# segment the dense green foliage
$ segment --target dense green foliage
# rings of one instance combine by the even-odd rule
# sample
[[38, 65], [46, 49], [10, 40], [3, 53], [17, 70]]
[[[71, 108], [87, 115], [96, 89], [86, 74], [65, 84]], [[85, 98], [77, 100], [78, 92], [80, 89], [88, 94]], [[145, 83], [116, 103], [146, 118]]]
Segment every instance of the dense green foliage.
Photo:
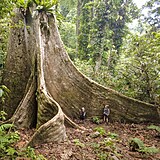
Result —
[[115, 71], [114, 75], [109, 74], [107, 66], [102, 65], [96, 77], [94, 76], [94, 72], [93, 65], [90, 65], [88, 61], [80, 61], [76, 59], [75, 63], [84, 74], [98, 82], [103, 85], [109, 86], [128, 96], [142, 100], [150, 103], [159, 104], [160, 96], [160, 72], [159, 74], [160, 68], [160, 56], [159, 52], [160, 48], [159, 41], [160, 43], [160, 32], [156, 32], [148, 31], [148, 33], [141, 35], [129, 35], [125, 41], [123, 46], [121, 50], [122, 55], [120, 56], [116, 66], [115, 67]]
[[19, 141], [19, 137], [17, 133], [18, 132], [11, 132], [10, 129], [14, 126], [11, 124], [4, 124], [0, 126], [0, 158], [6, 158], [10, 156], [14, 156], [13, 155], [18, 153], [16, 153], [17, 151], [12, 146], [18, 139]]
[[60, 0], [59, 7], [59, 11], [63, 18], [63, 20], [60, 26], [59, 27], [60, 34], [65, 46], [65, 48], [67, 51], [71, 59], [74, 60], [76, 56], [77, 58], [76, 48], [77, 42], [76, 33], [76, 29], [77, 11], [77, 7], [76, 9], [77, 1], [75, 0]]
[[[100, 130], [100, 135], [105, 136], [105, 138], [103, 140], [96, 143], [93, 143], [92, 146], [93, 147], [95, 152], [100, 160], [113, 159], [121, 159], [120, 156], [121, 158], [121, 154], [118, 153], [118, 147], [116, 146], [116, 142], [118, 139], [117, 140], [118, 135], [114, 133], [110, 133], [106, 134], [106, 132], [104, 128], [100, 127], [98, 128], [97, 126], [98, 133]], [[114, 155], [115, 158], [111, 158], [113, 157], [110, 155]]]
[[6, 52], [7, 48], [7, 43], [9, 31], [8, 22], [9, 20], [6, 18], [2, 19], [0, 19], [0, 34], [1, 32], [0, 37], [0, 69], [4, 68], [3, 67], [3, 64], [5, 57], [7, 53], [6, 54], [7, 50]]
[[31, 158], [33, 160], [37, 160], [37, 159], [41, 160], [45, 160], [45, 159], [42, 155], [38, 155], [35, 153], [33, 148], [29, 147], [21, 149], [17, 149], [16, 144], [19, 139], [20, 141], [20, 137], [18, 132], [14, 130], [14, 126], [11, 124], [4, 124], [0, 126], [0, 159], [15, 159], [16, 157]]
[[160, 32], [149, 32], [145, 34], [140, 36], [138, 35], [132, 35], [124, 42], [128, 45], [124, 45], [122, 49], [123, 55], [121, 56], [119, 61], [116, 67], [116, 88], [123, 93], [127, 94], [129, 96], [140, 99], [140, 100], [147, 101], [151, 103], [158, 103], [159, 98], [160, 94], [160, 81], [159, 83], [160, 76], [160, 72], [159, 74], [160, 68], [160, 52], [159, 54], [160, 48], [160, 44], [159, 46], [160, 38]]
[[123, 37], [127, 34], [127, 26], [126, 24], [132, 20], [134, 18], [136, 18], [138, 12], [135, 10], [137, 9], [133, 2], [131, 0], [127, 1], [122, 1], [120, 0], [116, 1], [108, 0], [92, 1], [88, 0], [83, 2], [83, 5], [81, 13], [80, 28], [80, 33], [78, 36], [78, 49], [80, 56], [81, 59], [92, 59], [93, 65], [95, 62], [95, 66], [99, 68], [96, 63], [107, 65], [112, 71], [112, 73], [114, 69], [114, 65], [116, 62], [119, 54], [119, 50], [121, 46], [123, 41]]
[[[103, 85], [109, 86], [116, 90], [117, 90], [126, 95], [135, 98], [151, 103], [156, 104], [160, 104], [160, 85], [159, 80], [160, 76], [159, 71], [160, 70], [159, 53], [160, 48], [159, 41], [159, 29], [155, 30], [152, 26], [147, 28], [147, 24], [143, 28], [143, 25], [132, 33], [129, 33], [129, 31], [125, 25], [131, 20], [136, 17], [135, 11], [134, 14], [124, 21], [125, 18], [122, 18], [123, 21], [119, 24], [124, 24], [124, 28], [117, 24], [116, 23], [117, 21], [113, 19], [116, 14], [113, 14], [118, 12], [117, 16], [121, 16], [118, 11], [118, 5], [114, 12], [110, 7], [108, 13], [115, 15], [111, 19], [115, 21], [113, 22], [109, 20], [106, 26], [105, 25], [105, 21], [102, 23], [102, 22], [108, 15], [106, 17], [102, 15], [102, 11], [106, 8], [104, 1], [97, 1], [100, 3], [98, 7], [100, 14], [97, 13], [95, 7], [95, 3], [87, 3], [85, 6], [86, 12], [91, 11], [94, 5], [94, 10], [97, 14], [92, 20], [91, 24], [87, 22], [84, 30], [89, 30], [85, 32], [89, 35], [88, 39], [85, 38], [83, 31], [81, 32], [82, 38], [87, 40], [86, 41], [84, 44], [82, 42], [82, 48], [84, 47], [84, 50], [82, 49], [82, 54], [80, 51], [80, 57], [87, 53], [87, 56], [82, 59], [75, 59], [75, 63], [82, 72], [92, 79], [98, 82]], [[95, 35], [100, 31], [97, 29], [103, 28], [99, 24], [103, 24], [107, 29], [106, 35], [101, 30], [99, 35], [99, 37]], [[96, 61], [100, 61], [100, 65], [97, 72], [95, 76], [95, 71]], [[93, 26], [94, 34], [94, 39], [91, 35], [92, 30], [91, 26], [93, 25], [95, 19], [97, 19], [97, 23]], [[113, 38], [116, 33], [119, 35], [116, 42]], [[113, 32], [116, 28], [114, 30], [114, 25], [117, 26], [118, 32]], [[127, 12], [125, 16], [127, 17], [128, 13], [133, 13], [128, 11], [126, 7]], [[86, 17], [92, 15], [91, 14], [86, 13]], [[120, 44], [118, 49], [116, 43]], [[96, 50], [97, 50], [99, 54], [95, 54]], [[109, 23], [112, 27], [107, 26]], [[121, 32], [125, 33], [122, 36]], [[158, 12], [155, 13], [158, 15]], [[96, 57], [100, 57], [99, 59]]]
[[[0, 3], [0, 71], [3, 67], [4, 60], [7, 52], [7, 44], [9, 32], [10, 24], [10, 18], [12, 14], [11, 14], [14, 6], [15, 6], [13, 2], [14, 1], [6, 0], [2, 0]], [[0, 75], [1, 77], [1, 72]]]
[[[0, 127], [0, 159], [16, 159], [18, 157], [23, 157], [24, 159], [27, 158], [31, 158], [33, 160], [38, 160], [36, 159], [43, 160], [47, 160], [42, 156], [44, 155], [38, 155], [35, 153], [33, 148], [29, 147], [25, 148], [18, 148], [16, 145], [19, 140], [20, 140], [20, 136], [18, 131], [16, 131], [16, 129], [14, 125], [12, 124], [1, 124]], [[2, 111], [0, 113], [0, 122], [6, 119], [5, 118], [6, 113]]]

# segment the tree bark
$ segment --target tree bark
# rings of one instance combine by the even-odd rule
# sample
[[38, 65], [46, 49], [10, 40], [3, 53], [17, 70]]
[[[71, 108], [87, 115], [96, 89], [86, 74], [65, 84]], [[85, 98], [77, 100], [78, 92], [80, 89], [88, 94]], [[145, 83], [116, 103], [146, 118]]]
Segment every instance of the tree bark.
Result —
[[55, 142], [64, 140], [66, 136], [64, 121], [66, 121], [73, 126], [80, 127], [71, 120], [74, 118], [79, 118], [79, 112], [82, 107], [86, 107], [87, 116], [88, 118], [94, 116], [101, 116], [104, 105], [108, 103], [111, 111], [110, 118], [111, 121], [122, 121], [139, 123], [142, 122], [146, 122], [159, 123], [160, 121], [158, 106], [151, 105], [125, 96], [111, 89], [102, 86], [89, 79], [79, 72], [73, 64], [65, 50], [57, 28], [55, 17], [51, 14], [43, 12], [39, 12], [37, 16], [33, 17], [28, 9], [25, 15], [19, 10], [17, 10], [13, 21], [15, 25], [21, 20], [24, 24], [23, 26], [12, 28], [10, 37], [8, 53], [5, 65], [5, 70], [3, 76], [3, 82], [11, 91], [10, 100], [6, 102], [5, 110], [9, 113], [9, 121], [14, 123], [17, 127], [31, 127], [36, 126], [37, 130], [27, 145], [35, 146], [34, 145], [47, 142]]

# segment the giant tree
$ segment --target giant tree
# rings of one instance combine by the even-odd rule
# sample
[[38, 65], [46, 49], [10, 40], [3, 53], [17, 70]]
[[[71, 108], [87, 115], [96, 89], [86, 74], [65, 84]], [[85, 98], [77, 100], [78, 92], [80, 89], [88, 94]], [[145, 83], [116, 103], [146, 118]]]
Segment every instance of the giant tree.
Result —
[[34, 3], [29, 3], [25, 9], [21, 7], [15, 10], [15, 16], [13, 19], [13, 23], [23, 22], [23, 26], [15, 25], [11, 30], [10, 34], [8, 52], [3, 77], [3, 82], [11, 91], [10, 98], [5, 104], [4, 108], [10, 116], [8, 122], [12, 122], [19, 128], [23, 127], [26, 128], [34, 127], [38, 128], [27, 145], [33, 145], [46, 142], [62, 141], [66, 137], [65, 122], [74, 127], [80, 127], [71, 120], [74, 118], [78, 118], [80, 108], [85, 107], [89, 117], [95, 116], [101, 116], [102, 110], [105, 104], [109, 104], [111, 111], [111, 120], [114, 121], [139, 122], [158, 122], [160, 121], [158, 106], [151, 105], [125, 96], [111, 89], [102, 86], [89, 79], [79, 72], [73, 64], [70, 59], [64, 48], [57, 28], [55, 15], [49, 12], [51, 8], [54, 4], [40, 2], [36, 0]]

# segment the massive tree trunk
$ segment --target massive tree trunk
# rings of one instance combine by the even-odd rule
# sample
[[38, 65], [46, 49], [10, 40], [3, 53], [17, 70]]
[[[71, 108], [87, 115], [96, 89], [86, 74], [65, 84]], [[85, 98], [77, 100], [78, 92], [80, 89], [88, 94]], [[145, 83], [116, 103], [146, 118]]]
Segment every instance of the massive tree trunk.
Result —
[[151, 105], [122, 95], [111, 89], [102, 86], [92, 81], [79, 72], [73, 64], [64, 49], [57, 27], [55, 18], [52, 14], [48, 14], [44, 12], [41, 12], [33, 18], [29, 10], [24, 15], [20, 10], [16, 10], [16, 15], [13, 20], [14, 24], [18, 24], [20, 21], [24, 23], [23, 27], [18, 25], [11, 29], [7, 59], [6, 58], [5, 68], [3, 76], [3, 83], [11, 90], [10, 99], [6, 102], [5, 109], [9, 115], [9, 121], [14, 123], [17, 127], [32, 127], [36, 126], [37, 130], [31, 139], [28, 145], [33, 145], [46, 142], [62, 141], [66, 136], [64, 121], [67, 120], [72, 126], [79, 127], [70, 119], [79, 118], [79, 111], [81, 107], [86, 107], [87, 115], [89, 117], [102, 115], [102, 110], [105, 104], [109, 104], [111, 110], [110, 121], [123, 121], [139, 123], [140, 122], [149, 122], [158, 123], [160, 120], [158, 106]]

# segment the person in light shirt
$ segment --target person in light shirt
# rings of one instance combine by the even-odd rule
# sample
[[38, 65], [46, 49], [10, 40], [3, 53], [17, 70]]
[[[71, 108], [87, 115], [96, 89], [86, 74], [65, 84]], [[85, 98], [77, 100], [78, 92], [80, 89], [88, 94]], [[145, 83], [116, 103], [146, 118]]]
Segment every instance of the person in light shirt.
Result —
[[109, 119], [108, 118], [110, 114], [110, 109], [107, 107], [110, 105], [105, 105], [103, 112], [103, 121], [107, 123], [108, 123]]

